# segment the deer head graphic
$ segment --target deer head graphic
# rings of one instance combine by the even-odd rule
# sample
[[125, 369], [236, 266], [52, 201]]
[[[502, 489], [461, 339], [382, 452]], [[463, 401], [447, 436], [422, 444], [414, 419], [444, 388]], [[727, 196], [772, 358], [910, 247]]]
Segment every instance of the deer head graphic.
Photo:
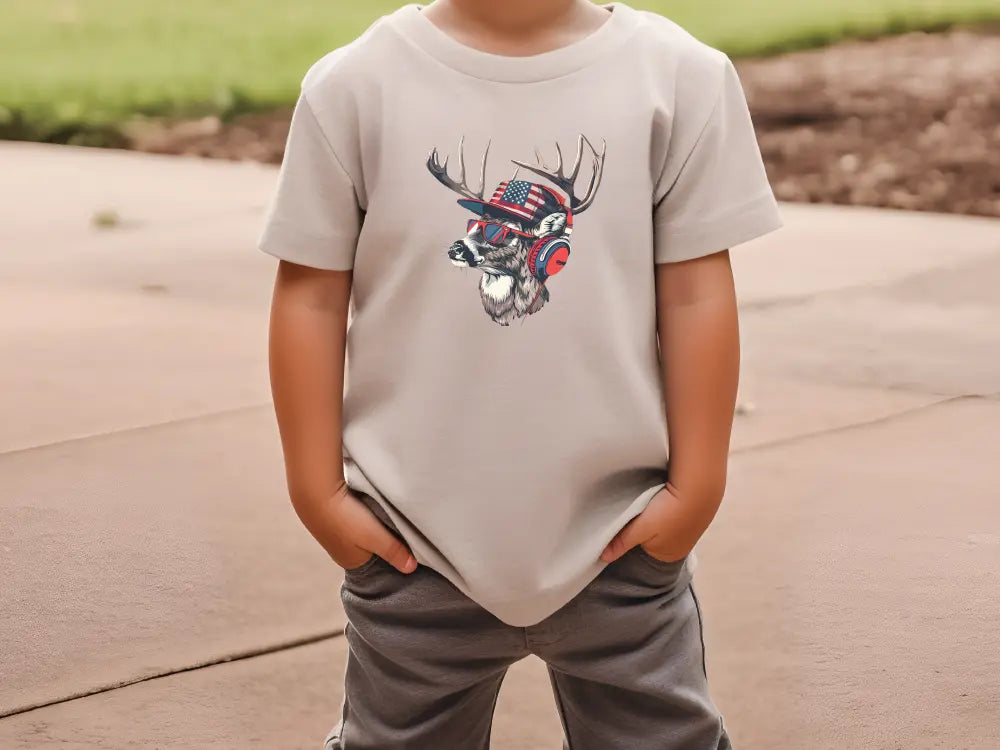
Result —
[[[462, 196], [457, 202], [477, 216], [468, 220], [465, 235], [451, 244], [446, 252], [453, 265], [478, 269], [482, 273], [479, 289], [483, 307], [493, 321], [503, 326], [540, 310], [551, 298], [545, 282], [567, 264], [574, 216], [590, 207], [601, 182], [607, 142], [599, 153], [582, 133], [578, 139], [574, 164], [568, 175], [563, 172], [563, 158], [560, 146], [556, 144], [557, 162], [553, 170], [548, 167], [536, 148], [536, 166], [513, 160], [516, 166], [513, 177], [500, 183], [489, 200], [484, 200], [489, 143], [483, 153], [478, 190], [473, 192], [467, 181], [464, 153], [464, 136], [459, 143], [459, 180], [452, 179], [447, 171], [448, 158], [440, 161], [437, 149], [432, 150], [427, 162], [428, 171], [442, 184]], [[585, 146], [589, 150], [592, 166], [588, 188], [583, 198], [576, 197], [575, 184], [583, 162]], [[517, 179], [518, 170], [522, 167], [549, 181], [564, 193], [566, 197], [546, 185]]]

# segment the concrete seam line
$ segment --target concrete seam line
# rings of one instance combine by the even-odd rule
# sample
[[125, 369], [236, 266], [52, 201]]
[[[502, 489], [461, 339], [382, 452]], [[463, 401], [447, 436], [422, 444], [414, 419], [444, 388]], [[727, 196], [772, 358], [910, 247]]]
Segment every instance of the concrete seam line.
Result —
[[228, 416], [244, 412], [248, 412], [272, 406], [272, 402], [266, 402], [199, 414], [158, 422], [143, 424], [57, 440], [51, 442], [14, 448], [0, 452], [0, 458], [7, 456], [41, 450], [52, 447], [66, 445], [100, 438], [156, 429], [175, 425], [209, 420], [216, 417]]
[[822, 430], [815, 431], [734, 449], [730, 451], [730, 455], [739, 455], [797, 443], [802, 441], [890, 422], [900, 418], [904, 418], [925, 411], [953, 403], [970, 400], [989, 401], [997, 400], [999, 394], [961, 394], [888, 414], [874, 419], [842, 425]]
[[991, 259], [994, 254], [1000, 252], [1000, 247], [981, 251], [973, 257], [939, 267], [912, 271], [901, 276], [879, 281], [850, 283], [832, 288], [803, 293], [792, 293], [757, 299], [738, 303], [739, 310], [748, 312], [767, 311], [774, 308], [808, 304], [821, 298], [882, 289], [943, 270], [955, 270], [985, 259]]
[[810, 293], [782, 295], [737, 303], [740, 312], [750, 313], [757, 312], [765, 312], [775, 308], [807, 304], [823, 296], [869, 288], [866, 284], [856, 286], [847, 286], [831, 290], [823, 290]]
[[344, 634], [344, 629], [325, 632], [259, 648], [235, 653], [195, 664], [101, 686], [44, 702], [18, 707], [8, 711], [0, 712], [0, 720], [37, 710], [117, 690], [146, 682], [228, 663], [247, 660], [331, 640]]

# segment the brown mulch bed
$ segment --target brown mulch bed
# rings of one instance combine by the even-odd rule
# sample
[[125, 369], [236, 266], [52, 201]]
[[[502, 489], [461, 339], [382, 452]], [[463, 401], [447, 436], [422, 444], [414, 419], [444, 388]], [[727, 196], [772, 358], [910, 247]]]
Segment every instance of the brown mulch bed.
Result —
[[742, 63], [740, 69], [755, 118], [761, 146], [776, 195], [784, 200], [859, 204], [906, 209], [1000, 216], [1000, 33], [958, 31], [947, 34], [914, 34], [872, 42], [845, 43], [826, 49]]
[[[932, 34], [917, 33], [879, 40], [846, 42], [824, 49], [793, 53], [767, 59], [738, 61], [738, 67], [751, 106], [772, 185], [780, 200], [850, 204], [994, 216], [1000, 217], [1000, 28]], [[287, 133], [289, 111], [246, 115], [224, 124], [215, 118], [172, 124], [147, 124], [130, 132], [134, 148], [154, 152], [279, 162]]]

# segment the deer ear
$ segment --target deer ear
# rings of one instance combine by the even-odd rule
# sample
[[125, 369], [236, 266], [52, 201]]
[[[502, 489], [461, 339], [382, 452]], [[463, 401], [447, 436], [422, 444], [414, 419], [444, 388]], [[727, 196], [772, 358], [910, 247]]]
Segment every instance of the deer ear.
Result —
[[538, 237], [557, 235], [563, 234], [566, 227], [567, 219], [567, 214], [564, 212], [554, 212], [541, 220], [536, 227], [534, 232]]

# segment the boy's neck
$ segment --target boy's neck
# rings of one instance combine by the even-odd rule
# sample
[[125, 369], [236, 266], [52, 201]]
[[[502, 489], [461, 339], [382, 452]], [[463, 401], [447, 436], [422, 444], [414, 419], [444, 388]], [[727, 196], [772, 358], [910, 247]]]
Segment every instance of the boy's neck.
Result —
[[544, 50], [546, 41], [556, 37], [557, 45], [568, 42], [565, 37], [585, 36], [606, 21], [608, 13], [589, 0], [434, 0], [423, 11], [432, 23], [464, 40], [475, 40], [493, 47], [498, 51], [516, 54], [531, 54]]
[[433, 4], [441, 6], [451, 6], [451, 13], [464, 15], [469, 22], [495, 29], [516, 33], [544, 26], [558, 26], [580, 9], [576, 6], [584, 4], [579, 0], [480, 0], [438, 0]]

